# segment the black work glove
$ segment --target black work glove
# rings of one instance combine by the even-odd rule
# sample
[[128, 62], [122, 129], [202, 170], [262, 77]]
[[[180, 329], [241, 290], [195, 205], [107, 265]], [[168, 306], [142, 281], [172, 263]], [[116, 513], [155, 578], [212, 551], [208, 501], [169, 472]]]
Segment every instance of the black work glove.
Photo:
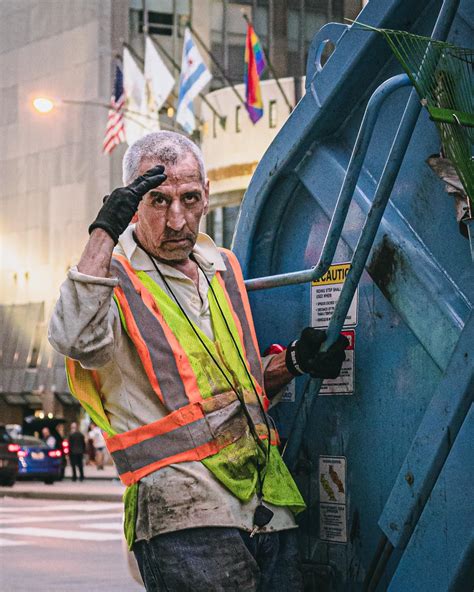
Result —
[[334, 344], [329, 348], [327, 352], [320, 352], [321, 345], [325, 341], [327, 336], [325, 331], [319, 330], [312, 327], [306, 327], [302, 332], [299, 339], [289, 344], [286, 353], [286, 365], [288, 370], [295, 376], [299, 376], [305, 373], [309, 373], [314, 378], [337, 378], [340, 373], [342, 365], [345, 359], [345, 348], [350, 344], [346, 336], [340, 335]]
[[107, 232], [116, 244], [119, 237], [127, 227], [132, 219], [136, 211], [141, 200], [146, 193], [162, 184], [166, 179], [163, 166], [157, 165], [140, 176], [136, 179], [128, 186], [115, 189], [107, 198], [104, 198], [104, 203], [98, 214], [96, 220], [89, 226], [89, 235], [95, 228], [101, 228]]

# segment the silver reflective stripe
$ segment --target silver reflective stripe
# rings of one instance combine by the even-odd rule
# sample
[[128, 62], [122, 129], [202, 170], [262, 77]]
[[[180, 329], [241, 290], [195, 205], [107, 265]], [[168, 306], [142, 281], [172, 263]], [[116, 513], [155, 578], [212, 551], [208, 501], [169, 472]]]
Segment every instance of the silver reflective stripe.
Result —
[[230, 435], [232, 441], [236, 441], [245, 431], [247, 424], [239, 402], [234, 400], [232, 403], [221, 409], [208, 413], [205, 417], [173, 430], [150, 438], [121, 450], [113, 451], [112, 456], [119, 474], [136, 471], [148, 465], [196, 448], [213, 441], [219, 436]]
[[214, 436], [209, 429], [206, 419], [201, 419], [166, 433], [155, 436], [144, 441], [128, 447], [124, 450], [119, 450], [112, 453], [112, 456], [119, 474], [135, 471], [148, 465], [186, 451], [191, 450], [213, 440]]
[[263, 379], [259, 353], [255, 348], [251, 333], [249, 324], [242, 299], [241, 293], [232, 267], [228, 256], [225, 252], [220, 251], [226, 265], [226, 271], [219, 271], [223, 279], [235, 312], [240, 321], [242, 328], [244, 344], [245, 349], [250, 366], [251, 373], [263, 388]]
[[119, 278], [120, 284], [131, 310], [139, 331], [149, 351], [154, 373], [158, 381], [164, 400], [165, 406], [170, 412], [189, 404], [183, 382], [179, 373], [174, 355], [161, 325], [144, 303], [141, 297], [137, 292], [122, 265], [118, 260], [112, 259], [112, 271]]
[[247, 408], [252, 419], [254, 423], [254, 424], [263, 423], [265, 422], [264, 416], [264, 412], [260, 407], [257, 402], [257, 404], [247, 404]]

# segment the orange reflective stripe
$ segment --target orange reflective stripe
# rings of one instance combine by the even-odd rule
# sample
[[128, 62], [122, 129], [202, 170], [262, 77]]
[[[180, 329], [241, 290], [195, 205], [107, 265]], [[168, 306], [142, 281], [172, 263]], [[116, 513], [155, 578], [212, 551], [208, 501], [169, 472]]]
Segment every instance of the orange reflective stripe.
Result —
[[[238, 328], [240, 325], [241, 339], [253, 376], [257, 379], [257, 383], [256, 387], [258, 392], [262, 397], [264, 409], [267, 411], [270, 405], [270, 401], [266, 395], [264, 388], [264, 379], [263, 368], [249, 300], [241, 270], [236, 257], [232, 252], [226, 249], [220, 249], [224, 259], [231, 269], [225, 272], [233, 275], [230, 277], [226, 277], [224, 291], [231, 304], [231, 309]], [[237, 306], [240, 313], [245, 316], [245, 330], [236, 320], [240, 318], [235, 308]], [[229, 291], [231, 286], [234, 288], [235, 294]], [[247, 330], [250, 335], [247, 337]]]
[[254, 378], [253, 382], [256, 388], [257, 392], [261, 395], [263, 391], [259, 382], [258, 378], [254, 376], [248, 359], [248, 355], [245, 347], [245, 343], [244, 339], [242, 326], [240, 320], [235, 311], [232, 300], [228, 292], [224, 281], [220, 274], [221, 273], [217, 273], [217, 279], [225, 295], [229, 305], [239, 336], [244, 356], [244, 360], [247, 368], [250, 373]]
[[[217, 438], [188, 450], [177, 453], [147, 464], [135, 470], [129, 470], [118, 474], [123, 484], [127, 486], [131, 485], [147, 475], [166, 466], [183, 462], [196, 461], [200, 461], [213, 455], [216, 454], [234, 441], [231, 439]], [[278, 445], [280, 442], [277, 432], [271, 429], [271, 445]], [[268, 440], [268, 434], [262, 432], [267, 429], [262, 423], [257, 426], [262, 433], [259, 436], [261, 440]], [[110, 441], [109, 437], [106, 442]]]
[[144, 368], [152, 388], [159, 398], [164, 405], [164, 399], [156, 376], [154, 372], [149, 350], [140, 333], [124, 293], [121, 287], [117, 286], [114, 290], [115, 295], [119, 303], [126, 322], [127, 328]]
[[110, 453], [121, 450], [144, 441], [152, 437], [169, 432], [199, 419], [205, 418], [201, 405], [194, 403], [179, 409], [154, 422], [108, 438], [106, 440], [107, 447]]
[[[159, 309], [153, 296], [142, 283], [125, 257], [118, 255], [114, 255], [114, 260], [120, 264], [131, 284], [130, 289], [134, 289], [140, 296], [141, 301], [158, 324], [166, 342], [167, 348], [175, 360], [176, 370], [179, 374], [173, 382], [175, 386], [170, 392], [171, 397], [167, 400], [165, 391], [161, 398], [167, 408], [175, 409], [189, 402], [198, 402], [202, 400], [196, 377], [186, 354], [174, 334], [165, 321]], [[143, 326], [140, 332], [134, 318], [134, 326], [137, 330], [129, 335], [135, 343], [135, 338], [145, 343], [142, 336], [143, 331], [149, 328]], [[152, 363], [145, 365], [144, 361], [144, 368], [151, 382], [152, 378], [156, 381], [156, 371]], [[126, 319], [128, 327], [128, 316], [131, 316], [131, 308], [128, 302], [120, 303], [122, 309], [127, 311]], [[148, 345], [145, 344], [148, 354], [146, 361], [150, 360], [150, 349], [154, 340], [150, 339]], [[182, 384], [183, 396], [178, 396], [176, 389], [178, 384]], [[161, 376], [166, 371], [170, 372], [171, 368], [160, 368]], [[138, 311], [134, 309], [134, 317], [137, 317]]]
[[[240, 266], [235, 255], [232, 251], [225, 249], [221, 249], [227, 257], [228, 262], [230, 263], [240, 291], [240, 295], [245, 312], [248, 325], [255, 350], [259, 354], [259, 347], [252, 316], [249, 300]], [[260, 357], [258, 354], [260, 361], [260, 367], [263, 376], [263, 369]]]
[[65, 362], [69, 388], [74, 397], [78, 399], [81, 404], [91, 416], [94, 422], [109, 433], [114, 433], [110, 427], [110, 423], [103, 407], [98, 386], [98, 379], [97, 374], [83, 368], [80, 363], [70, 358], [66, 357]]
[[137, 482], [147, 475], [153, 472], [171, 464], [189, 461], [200, 461], [210, 456], [215, 454], [225, 447], [227, 443], [219, 445], [214, 441], [188, 451], [177, 454], [151, 464], [135, 471], [130, 471], [119, 476], [124, 485], [129, 486]]

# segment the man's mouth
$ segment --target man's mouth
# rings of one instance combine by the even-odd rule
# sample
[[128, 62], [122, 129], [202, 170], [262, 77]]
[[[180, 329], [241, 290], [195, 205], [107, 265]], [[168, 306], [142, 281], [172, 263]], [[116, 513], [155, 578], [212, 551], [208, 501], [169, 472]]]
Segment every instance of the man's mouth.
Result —
[[176, 239], [168, 239], [164, 241], [162, 241], [166, 244], [170, 244], [174, 246], [184, 246], [192, 241], [188, 238], [178, 238]]

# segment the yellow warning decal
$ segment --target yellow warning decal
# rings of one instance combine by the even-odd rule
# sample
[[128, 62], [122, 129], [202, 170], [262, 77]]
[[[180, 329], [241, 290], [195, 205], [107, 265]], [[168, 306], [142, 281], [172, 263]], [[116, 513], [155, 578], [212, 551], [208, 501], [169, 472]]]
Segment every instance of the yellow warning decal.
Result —
[[351, 265], [350, 263], [343, 263], [341, 264], [331, 265], [328, 271], [319, 279], [312, 282], [312, 286], [332, 284], [338, 283], [342, 284], [346, 277]]

